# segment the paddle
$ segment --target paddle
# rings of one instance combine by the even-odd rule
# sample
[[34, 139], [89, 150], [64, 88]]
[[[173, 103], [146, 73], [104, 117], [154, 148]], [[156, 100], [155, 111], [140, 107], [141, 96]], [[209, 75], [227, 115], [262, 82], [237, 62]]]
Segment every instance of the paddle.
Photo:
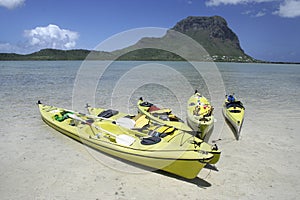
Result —
[[116, 138], [116, 142], [119, 144], [126, 146], [128, 146], [132, 145], [135, 140], [136, 139], [128, 135], [123, 134], [119, 135], [117, 135], [113, 133], [101, 128], [102, 127], [97, 126], [94, 124], [82, 119], [74, 114], [68, 114], [69, 117], [76, 120], [80, 121], [89, 125], [92, 126], [98, 130], [100, 130]]
[[86, 113], [86, 116], [92, 118], [96, 119], [100, 119], [104, 120], [111, 121], [116, 124], [129, 129], [133, 128], [135, 124], [135, 121], [129, 118], [122, 117], [117, 119], [118, 120], [115, 120], [107, 118], [91, 115], [87, 115]]
[[193, 135], [196, 134], [197, 134], [197, 132], [192, 130], [193, 131], [184, 130], [186, 129], [181, 129], [177, 127], [163, 123], [159, 122], [155, 120], [151, 120], [150, 118], [150, 120], [153, 124], [157, 124], [163, 126], [170, 127], [168, 128], [173, 128], [177, 130], [181, 130], [180, 131], [188, 133]]
[[111, 119], [97, 116], [86, 114], [78, 112], [77, 112], [70, 110], [65, 110], [67, 111], [81, 115], [91, 118], [96, 119], [100, 119], [110, 121], [116, 124], [129, 129], [133, 128], [135, 124], [134, 120], [130, 119], [131, 118], [126, 118], [122, 117], [116, 120]]

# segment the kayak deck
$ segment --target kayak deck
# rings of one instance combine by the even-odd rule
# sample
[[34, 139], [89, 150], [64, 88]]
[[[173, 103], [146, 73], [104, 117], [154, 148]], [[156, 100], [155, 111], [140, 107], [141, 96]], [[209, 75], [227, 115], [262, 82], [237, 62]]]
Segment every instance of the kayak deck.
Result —
[[212, 131], [214, 124], [213, 108], [210, 104], [208, 100], [202, 95], [197, 92], [191, 96], [188, 101], [187, 106], [187, 121], [190, 126], [194, 130], [198, 132], [198, 136], [199, 138], [208, 140], [209, 139], [205, 137]]

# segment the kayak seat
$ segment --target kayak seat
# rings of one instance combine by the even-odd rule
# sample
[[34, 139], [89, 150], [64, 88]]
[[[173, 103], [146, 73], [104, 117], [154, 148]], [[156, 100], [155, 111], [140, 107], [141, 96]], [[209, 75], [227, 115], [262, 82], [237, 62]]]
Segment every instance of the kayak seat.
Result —
[[141, 105], [139, 106], [147, 107], [151, 107], [153, 104], [149, 102], [143, 102], [139, 104]]
[[172, 127], [166, 126], [160, 126], [159, 124], [159, 126], [149, 131], [148, 135], [153, 136], [160, 137], [162, 138], [173, 133], [174, 133], [174, 132], [176, 129]]
[[242, 111], [238, 110], [229, 110], [229, 112], [234, 113], [240, 113]]
[[118, 111], [110, 109], [103, 111], [97, 115], [99, 116], [97, 117], [108, 118], [109, 118], [119, 113]]
[[244, 109], [244, 108], [243, 104], [239, 101], [234, 101], [236, 102], [230, 102], [226, 103], [226, 107], [227, 109], [231, 107], [238, 107]]
[[146, 145], [152, 145], [160, 142], [161, 140], [161, 138], [159, 137], [152, 136], [154, 137], [143, 138], [141, 142], [141, 144]]

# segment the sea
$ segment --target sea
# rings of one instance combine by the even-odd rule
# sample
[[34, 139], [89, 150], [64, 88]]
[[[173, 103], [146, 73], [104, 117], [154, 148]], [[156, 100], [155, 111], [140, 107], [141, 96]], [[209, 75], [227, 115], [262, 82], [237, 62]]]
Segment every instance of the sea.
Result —
[[171, 108], [175, 114], [185, 120], [186, 100], [197, 90], [208, 98], [215, 108], [216, 120], [222, 120], [221, 111], [222, 103], [226, 94], [235, 94], [238, 99], [242, 101], [246, 108], [246, 112], [252, 112], [268, 121], [270, 113], [280, 116], [287, 116], [291, 119], [299, 119], [300, 103], [300, 64], [270, 64], [248, 63], [222, 63], [147, 61], [0, 61], [0, 93], [1, 127], [8, 126], [16, 126], [16, 122], [23, 123], [38, 118], [36, 103], [39, 99], [42, 103], [84, 112], [87, 104], [91, 106], [117, 110], [136, 115], [136, 102], [140, 97], [161, 107]]

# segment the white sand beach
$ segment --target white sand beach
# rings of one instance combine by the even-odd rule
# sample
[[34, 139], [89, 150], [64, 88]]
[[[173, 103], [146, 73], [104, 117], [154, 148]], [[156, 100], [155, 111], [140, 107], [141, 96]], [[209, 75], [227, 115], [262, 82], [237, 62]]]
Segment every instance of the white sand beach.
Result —
[[[46, 103], [71, 109], [72, 87], [77, 68], [68, 75], [74, 79], [69, 79], [63, 74], [70, 69], [56, 68], [52, 71], [46, 66], [43, 71], [32, 68], [22, 71], [24, 66], [18, 67], [15, 72], [8, 63], [1, 63], [1, 90], [0, 109], [2, 113], [0, 123], [0, 193], [1, 199], [127, 199], [255, 199], [298, 199], [300, 194], [300, 134], [300, 110], [299, 97], [300, 81], [299, 66], [289, 67], [284, 71], [280, 68], [267, 68], [267, 72], [263, 71], [258, 73], [265, 77], [257, 77], [256, 74], [241, 70], [238, 74], [243, 74], [243, 81], [240, 86], [233, 87], [243, 102], [246, 108], [246, 115], [241, 134], [241, 139], [237, 141], [228, 125], [224, 124], [220, 133], [215, 133], [218, 138], [217, 144], [222, 151], [221, 160], [212, 168], [206, 168], [201, 171], [196, 179], [188, 180], [160, 171], [153, 172], [106, 156], [79, 143], [65, 136], [46, 125], [41, 119], [35, 102], [40, 99]], [[222, 73], [226, 88], [232, 83], [227, 80], [230, 73], [232, 77], [238, 75], [224, 69]], [[62, 76], [54, 80], [47, 79], [49, 72], [53, 76]], [[219, 118], [216, 123], [224, 122], [224, 118]], [[65, 83], [66, 87], [60, 89]]]

